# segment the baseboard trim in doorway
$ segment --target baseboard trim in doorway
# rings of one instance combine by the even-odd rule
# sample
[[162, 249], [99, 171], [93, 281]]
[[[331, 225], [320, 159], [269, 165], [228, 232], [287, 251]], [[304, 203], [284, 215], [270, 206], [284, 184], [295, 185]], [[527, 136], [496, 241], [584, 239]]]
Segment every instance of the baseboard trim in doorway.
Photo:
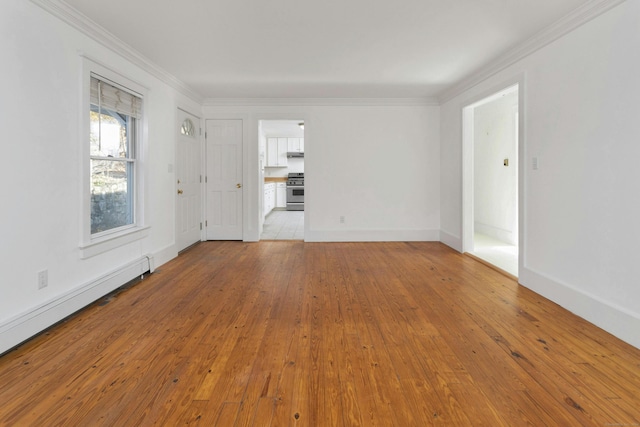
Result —
[[304, 243], [304, 239], [284, 239], [271, 238], [267, 239], [260, 239], [260, 242], [283, 242], [281, 241], [290, 242], [299, 242]]
[[481, 258], [468, 252], [466, 252], [463, 254], [485, 265], [494, 270], [515, 281], [518, 282], [518, 277], [517, 277], [510, 273]]

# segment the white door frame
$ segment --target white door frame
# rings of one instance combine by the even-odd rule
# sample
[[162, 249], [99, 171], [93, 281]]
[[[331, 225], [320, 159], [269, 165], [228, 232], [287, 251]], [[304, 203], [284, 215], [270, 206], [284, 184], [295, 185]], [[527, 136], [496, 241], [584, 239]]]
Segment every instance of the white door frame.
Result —
[[305, 156], [305, 188], [304, 235], [307, 237], [310, 223], [309, 207], [312, 206], [308, 197], [310, 180], [308, 156], [308, 143], [310, 133], [311, 122], [309, 115], [302, 111], [297, 112], [277, 113], [261, 113], [255, 114], [252, 118], [252, 123], [254, 131], [251, 135], [251, 150], [256, 153], [255, 171], [258, 178], [258, 191], [256, 195], [255, 204], [258, 208], [251, 220], [255, 225], [258, 232], [256, 240], [260, 240], [260, 235], [262, 232], [263, 218], [262, 205], [261, 201], [264, 194], [264, 181], [260, 182], [259, 145], [259, 122], [264, 121], [276, 120], [297, 121], [304, 122]]
[[524, 219], [526, 214], [525, 207], [524, 179], [525, 173], [525, 114], [525, 83], [524, 74], [485, 91], [463, 104], [462, 115], [462, 252], [472, 252], [474, 248], [474, 175], [474, 111], [475, 107], [489, 102], [504, 93], [517, 87], [518, 91], [518, 271], [522, 271], [523, 267], [525, 240]]

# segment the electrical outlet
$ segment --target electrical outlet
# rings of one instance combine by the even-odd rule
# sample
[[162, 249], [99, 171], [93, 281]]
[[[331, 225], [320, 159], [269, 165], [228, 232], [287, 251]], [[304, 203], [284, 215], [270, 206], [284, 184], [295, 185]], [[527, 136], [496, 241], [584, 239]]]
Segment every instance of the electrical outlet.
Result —
[[43, 270], [38, 273], [38, 289], [42, 289], [48, 286], [48, 270]]
[[340, 220], [339, 218], [341, 224], [344, 224], [345, 222], [345, 218], [344, 216], [340, 216]]

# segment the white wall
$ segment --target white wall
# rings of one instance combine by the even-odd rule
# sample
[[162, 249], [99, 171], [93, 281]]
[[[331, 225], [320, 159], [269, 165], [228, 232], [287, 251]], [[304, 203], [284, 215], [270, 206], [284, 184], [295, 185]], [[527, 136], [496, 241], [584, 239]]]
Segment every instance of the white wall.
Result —
[[[525, 73], [523, 92], [526, 107], [525, 166], [534, 155], [540, 158], [540, 170], [523, 169], [524, 222], [520, 282], [639, 347], [640, 315], [636, 303], [640, 298], [635, 269], [640, 229], [639, 167], [640, 111], [640, 56], [640, 3], [628, 1], [439, 107], [435, 106], [349, 105], [204, 107], [204, 118], [240, 118], [244, 119], [245, 168], [245, 240], [257, 240], [259, 233], [259, 206], [258, 119], [303, 119], [306, 127], [305, 169], [308, 200], [305, 215], [305, 238], [310, 241], [347, 240], [439, 240], [461, 249], [462, 222], [461, 107]], [[175, 256], [175, 177], [171, 171], [175, 161], [176, 107], [181, 106], [201, 116], [199, 106], [156, 78], [25, 0], [5, 0], [0, 7], [0, 94], [0, 123], [4, 161], [0, 176], [6, 187], [0, 217], [0, 353], [120, 284], [122, 270], [131, 275], [147, 254], [153, 256], [156, 266]], [[80, 109], [81, 51], [147, 88], [148, 146], [145, 173], [146, 224], [150, 226], [149, 236], [86, 260], [80, 257], [81, 159]], [[37, 271], [49, 270], [49, 287], [37, 291]]]
[[[462, 223], [461, 110], [466, 104], [502, 87], [524, 74], [524, 128], [523, 211], [520, 276], [521, 283], [640, 348], [640, 320], [638, 275], [636, 269], [640, 236], [640, 200], [638, 189], [640, 174], [636, 159], [640, 158], [640, 85], [637, 80], [640, 75], [640, 2], [627, 1], [442, 105], [441, 109], [442, 161], [441, 216], [443, 240], [454, 247], [461, 249]], [[531, 161], [534, 156], [539, 158], [539, 170], [532, 171]]]
[[[158, 78], [28, 1], [5, 0], [0, 7], [1, 99], [0, 125], [3, 129], [2, 145], [5, 162], [0, 172], [7, 191], [0, 214], [0, 352], [8, 349], [140, 274], [147, 268], [160, 265], [176, 255], [175, 236], [175, 157], [176, 113], [178, 106], [202, 117], [201, 106]], [[306, 214], [309, 240], [384, 240], [439, 239], [439, 171], [438, 108], [422, 106], [378, 107], [374, 106], [302, 107], [208, 108], [207, 118], [242, 118], [244, 122], [245, 154], [245, 183], [245, 240], [257, 240], [259, 233], [259, 206], [258, 119], [276, 118], [316, 119], [307, 147], [312, 147], [314, 136], [319, 143], [315, 162], [305, 165], [310, 200]], [[146, 237], [86, 259], [81, 256], [82, 165], [81, 100], [82, 94], [83, 54], [146, 88], [145, 109], [147, 142], [144, 161], [145, 224], [150, 227]], [[48, 270], [49, 286], [38, 291], [37, 278], [40, 270]], [[348, 222], [337, 231], [337, 215], [345, 215]], [[282, 114], [293, 110], [295, 115]]]
[[[318, 105], [314, 106], [204, 106], [204, 116], [209, 119], [229, 117], [245, 118], [245, 149], [247, 153], [245, 181], [258, 184], [257, 123], [259, 119], [282, 119], [295, 118], [305, 121], [305, 241], [438, 240], [440, 224], [439, 199], [439, 110], [437, 106], [415, 105]], [[257, 185], [245, 186], [245, 207], [248, 205], [244, 240], [257, 240], [258, 211], [249, 204], [258, 199]], [[344, 225], [340, 223], [341, 215], [345, 217]]]
[[[293, 158], [288, 158], [288, 166], [286, 169], [287, 174], [290, 173], [303, 173], [304, 171], [304, 158], [297, 158], [291, 157]], [[287, 176], [286, 174], [282, 176]]]
[[[518, 98], [517, 91], [513, 91], [498, 98], [474, 108], [474, 136], [473, 140], [474, 160], [474, 230], [510, 244], [517, 244], [517, 154], [516, 117]], [[509, 159], [508, 165], [504, 166], [504, 159]]]
[[[176, 110], [179, 105], [200, 115], [200, 107], [146, 72], [134, 66], [110, 50], [88, 38], [30, 2], [22, 0], [4, 0], [0, 8], [0, 81], [2, 97], [0, 119], [4, 163], [0, 170], [0, 177], [5, 187], [0, 218], [0, 352], [4, 351], [135, 276], [137, 269], [144, 268], [147, 254], [153, 256], [156, 266], [175, 256], [174, 239], [174, 175], [168, 171], [175, 161]], [[145, 162], [145, 223], [151, 227], [147, 237], [84, 260], [80, 255], [82, 194], [81, 167], [85, 162], [80, 153], [84, 141], [81, 131], [82, 58], [80, 52], [148, 88], [145, 104], [148, 138]], [[49, 286], [38, 291], [37, 272], [48, 269]]]

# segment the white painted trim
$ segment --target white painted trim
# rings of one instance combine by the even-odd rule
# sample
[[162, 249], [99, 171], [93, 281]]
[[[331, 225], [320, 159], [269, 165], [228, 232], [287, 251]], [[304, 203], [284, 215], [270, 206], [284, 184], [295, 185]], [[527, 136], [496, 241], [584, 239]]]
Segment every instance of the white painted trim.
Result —
[[[80, 136], [82, 159], [80, 163], [81, 195], [81, 208], [80, 235], [82, 240], [79, 245], [82, 260], [149, 236], [149, 231], [145, 215], [146, 197], [145, 191], [146, 173], [141, 166], [145, 163], [146, 154], [148, 150], [148, 123], [146, 103], [148, 88], [125, 75], [81, 53], [81, 69], [82, 75], [80, 93], [81, 97], [80, 102], [81, 107], [80, 114]], [[134, 202], [134, 224], [119, 231], [96, 236], [91, 234], [90, 173], [89, 161], [90, 157], [89, 147], [86, 138], [89, 133], [90, 79], [93, 73], [134, 94], [142, 99], [142, 118], [138, 120], [139, 124], [135, 145]]]
[[305, 230], [305, 234], [304, 238], [305, 242], [383, 242], [406, 241], [440, 241], [440, 230], [430, 230], [426, 229], [424, 230], [347, 230], [343, 231], [339, 230]]
[[635, 347], [640, 349], [640, 312], [634, 312], [611, 302], [574, 287], [557, 279], [545, 275], [527, 267], [520, 266], [519, 275], [519, 282], [524, 286], [610, 333]]
[[139, 52], [95, 22], [61, 0], [29, 0], [34, 4], [38, 6], [82, 33], [97, 42], [121, 56], [140, 68], [159, 79], [182, 94], [201, 105], [203, 98], [187, 85], [168, 72], [145, 57]]
[[[176, 110], [180, 110], [197, 118], [199, 119], [197, 120], [202, 120], [202, 116], [203, 116], [201, 109], [200, 110], [198, 106], [197, 112], [193, 112], [196, 110], [192, 110], [191, 107], [185, 105], [181, 103], [178, 103], [176, 108], [178, 109]], [[177, 132], [181, 131], [178, 128]], [[203, 137], [204, 135], [204, 131], [202, 135]]]
[[[257, 194], [251, 195], [249, 200], [255, 200], [255, 210], [249, 212], [248, 224], [252, 227], [252, 233], [245, 236], [245, 241], [259, 241], [263, 229], [264, 217], [260, 200], [263, 196], [264, 182], [260, 180], [259, 167], [259, 124], [261, 121], [280, 120], [288, 120], [304, 122], [303, 137], [305, 141], [305, 158], [308, 159], [313, 156], [313, 144], [308, 144], [312, 139], [313, 120], [308, 112], [302, 111], [294, 111], [297, 109], [292, 107], [291, 111], [287, 111], [279, 113], [269, 112], [258, 112], [251, 115], [250, 128], [250, 132], [248, 135], [248, 153], [253, 161], [248, 163], [251, 168], [255, 168], [255, 179]], [[304, 170], [306, 186], [305, 191], [307, 195], [313, 192], [308, 183], [313, 182], [315, 174], [313, 167], [310, 167], [310, 162], [306, 161]], [[309, 216], [310, 206], [309, 199], [307, 196], [304, 224], [305, 229], [303, 233], [307, 234], [307, 229], [312, 223]]]
[[151, 258], [151, 263], [149, 267], [150, 272], [153, 273], [158, 265], [160, 266], [170, 261], [178, 256], [178, 252], [175, 244], [171, 244], [154, 252]]
[[504, 242], [508, 243], [515, 244], [517, 240], [517, 237], [513, 230], [509, 230], [498, 227], [480, 222], [475, 221], [473, 226], [474, 232], [480, 233], [498, 240]]
[[439, 103], [442, 104], [460, 95], [474, 86], [535, 52], [611, 9], [621, 4], [627, 0], [591, 0], [523, 42], [488, 62], [488, 64], [473, 72], [457, 83], [441, 92], [438, 96]]
[[518, 94], [518, 216], [518, 244], [519, 248], [518, 265], [522, 265], [525, 255], [524, 222], [525, 210], [525, 187], [524, 183], [526, 169], [524, 163], [524, 155], [526, 146], [525, 133], [526, 106], [525, 102], [526, 90], [526, 73], [520, 73], [490, 88], [464, 102], [461, 109], [462, 123], [462, 220], [461, 228], [462, 232], [462, 252], [473, 252], [474, 230], [475, 225], [474, 216], [474, 164], [473, 159], [474, 141], [473, 128], [475, 108], [494, 99], [502, 94], [517, 90]]
[[440, 229], [440, 242], [448, 246], [457, 251], [462, 253], [462, 240], [460, 236], [456, 236], [450, 233]]
[[475, 109], [473, 105], [467, 105], [462, 107], [462, 201], [461, 205], [462, 211], [462, 222], [461, 226], [462, 234], [462, 252], [472, 252], [474, 248], [474, 157], [473, 146], [474, 148], [474, 133]]
[[439, 106], [438, 98], [429, 97], [431, 98], [209, 98], [203, 100], [203, 107], [228, 106]]
[[148, 237], [150, 228], [148, 225], [144, 227], [135, 227], [129, 228], [122, 232], [104, 236], [99, 239], [94, 239], [89, 243], [80, 245], [81, 257], [83, 260], [94, 256], [117, 248], [132, 242]]
[[163, 69], [108, 31], [61, 0], [29, 0], [33, 3], [92, 39], [103, 45], [164, 82], [189, 98], [205, 106], [274, 106], [285, 105], [294, 106], [373, 106], [377, 105], [388, 106], [392, 105], [401, 106], [437, 106], [461, 94], [477, 84], [595, 18], [627, 0], [591, 0], [517, 46], [501, 55], [453, 86], [446, 89], [437, 97], [415, 98], [246, 98], [203, 98], [190, 87]]
[[3, 353], [88, 305], [105, 295], [150, 270], [150, 266], [154, 264], [152, 255], [143, 257], [95, 279], [70, 291], [57, 296], [53, 299], [30, 309], [1, 323], [0, 328], [0, 354]]

